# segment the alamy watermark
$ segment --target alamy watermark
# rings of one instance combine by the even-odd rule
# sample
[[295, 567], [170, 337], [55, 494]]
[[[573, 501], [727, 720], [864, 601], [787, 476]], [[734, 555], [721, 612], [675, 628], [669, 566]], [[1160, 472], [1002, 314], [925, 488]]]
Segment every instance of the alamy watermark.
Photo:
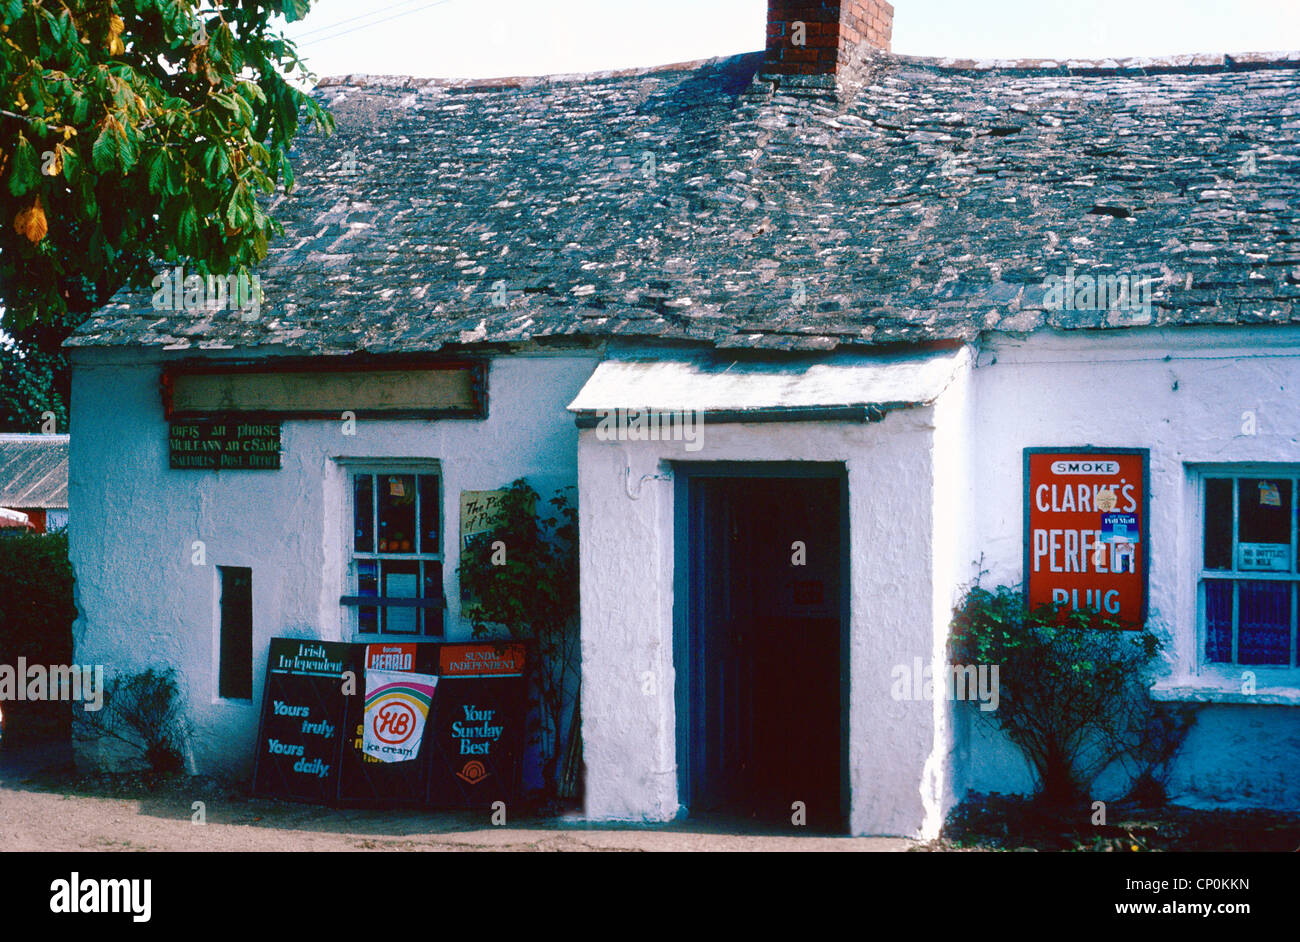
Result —
[[898, 664], [892, 668], [891, 697], [896, 701], [935, 700], [937, 686], [946, 700], [979, 701], [981, 711], [987, 712], [996, 710], [1000, 701], [999, 666], [985, 664], [945, 665], [940, 679], [937, 685], [931, 665], [916, 657], [911, 665]]
[[28, 664], [26, 658], [19, 656], [16, 665], [0, 664], [0, 702], [15, 701], [65, 701], [82, 702], [85, 711], [96, 712], [103, 708], [104, 686], [104, 669], [102, 665], [56, 665]]
[[1076, 275], [1074, 267], [1069, 267], [1064, 276], [1053, 275], [1046, 278], [1042, 286], [1044, 290], [1043, 304], [1046, 309], [1057, 311], [1064, 310], [1086, 312], [1111, 311], [1131, 315], [1126, 319], [1128, 324], [1149, 324], [1152, 320], [1152, 299], [1156, 277], [1121, 274], [1093, 275], [1087, 274]]
[[72, 871], [68, 879], [57, 879], [51, 882], [50, 912], [58, 914], [73, 913], [109, 913], [130, 914], [135, 923], [150, 922], [151, 915], [152, 880], [148, 878], [83, 878], [78, 871]]
[[151, 305], [157, 310], [193, 313], [238, 310], [242, 321], [253, 321], [259, 318], [263, 295], [259, 276], [242, 274], [210, 275], [186, 274], [183, 266], [177, 266], [173, 269], [161, 271], [153, 278], [151, 285], [155, 290]]
[[682, 441], [687, 452], [695, 452], [703, 449], [704, 410], [603, 409], [595, 411], [597, 417], [596, 436], [599, 441]]

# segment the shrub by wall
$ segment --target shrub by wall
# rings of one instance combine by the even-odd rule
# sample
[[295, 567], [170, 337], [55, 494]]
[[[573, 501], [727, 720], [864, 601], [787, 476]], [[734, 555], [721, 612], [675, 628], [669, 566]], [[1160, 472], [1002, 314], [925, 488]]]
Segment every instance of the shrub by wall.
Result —
[[[20, 656], [29, 664], [64, 665], [73, 663], [72, 625], [77, 615], [73, 594], [74, 576], [68, 557], [68, 541], [65, 533], [35, 535], [25, 534], [0, 537], [0, 664], [17, 668]], [[20, 741], [56, 735], [67, 736], [70, 729], [71, 708], [69, 703], [7, 700], [0, 705], [4, 712], [6, 741]]]

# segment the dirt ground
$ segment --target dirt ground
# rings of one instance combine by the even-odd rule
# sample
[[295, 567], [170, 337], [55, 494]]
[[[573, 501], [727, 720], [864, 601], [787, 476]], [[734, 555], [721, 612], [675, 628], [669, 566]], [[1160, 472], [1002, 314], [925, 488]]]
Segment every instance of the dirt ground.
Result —
[[[728, 824], [679, 823], [657, 827], [593, 827], [571, 818], [531, 818], [492, 827], [485, 815], [399, 810], [339, 809], [254, 798], [214, 781], [176, 777], [162, 782], [116, 777], [85, 778], [70, 773], [67, 757], [48, 749], [0, 750], [0, 851], [609, 851], [905, 851], [914, 843], [896, 838], [852, 838], [764, 832]], [[201, 802], [205, 824], [196, 823], [196, 802]]]
[[1113, 801], [1107, 805], [1104, 823], [1094, 821], [1094, 807], [1086, 801], [1074, 810], [1044, 809], [1018, 796], [969, 794], [947, 819], [942, 838], [914, 849], [926, 851], [987, 851], [1188, 852], [1300, 852], [1300, 813], [1263, 810], [1197, 809], [1170, 804], [1147, 805], [1131, 801]]

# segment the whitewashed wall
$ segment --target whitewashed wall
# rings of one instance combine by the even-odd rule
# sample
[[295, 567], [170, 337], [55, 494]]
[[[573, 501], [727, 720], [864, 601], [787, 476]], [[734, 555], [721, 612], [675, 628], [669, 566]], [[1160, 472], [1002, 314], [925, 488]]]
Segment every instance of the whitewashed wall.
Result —
[[[78, 663], [103, 663], [111, 670], [139, 670], [151, 664], [178, 665], [190, 695], [193, 767], [202, 773], [250, 774], [269, 639], [278, 635], [354, 641], [342, 626], [347, 543], [351, 528], [346, 479], [336, 457], [417, 458], [439, 460], [443, 477], [444, 583], [448, 594], [447, 635], [453, 639], [468, 637], [468, 626], [460, 622], [457, 570], [460, 491], [494, 489], [524, 475], [546, 498], [556, 488], [576, 483], [577, 430], [565, 408], [594, 369], [597, 360], [581, 356], [535, 356], [493, 360], [489, 377], [489, 416], [486, 420], [357, 422], [355, 436], [344, 436], [342, 421], [284, 422], [282, 470], [253, 472], [169, 471], [167, 433], [159, 392], [160, 363], [138, 352], [78, 351], [74, 373], [70, 469], [71, 554], [77, 577], [77, 602], [82, 614], [74, 629]], [[216, 670], [219, 629], [217, 566], [250, 566], [253, 580], [254, 699], [250, 702], [219, 699]], [[192, 566], [192, 543], [205, 543], [207, 565]]]
[[[854, 834], [919, 834], [937, 827], [940, 799], [952, 790], [942, 756], [950, 746], [935, 735], [935, 705], [925, 701], [895, 701], [891, 696], [892, 667], [933, 656], [939, 612], [916, 601], [936, 598], [928, 539], [906, 539], [907, 534], [928, 534], [935, 522], [934, 411], [927, 407], [891, 413], [880, 423], [792, 423], [708, 425], [701, 451], [687, 453], [681, 443], [600, 441], [593, 430], [583, 431], [579, 446], [581, 508], [584, 693], [583, 711], [588, 817], [599, 820], [664, 821], [681, 814], [676, 763], [673, 651], [673, 461], [843, 461], [848, 473], [850, 532], [850, 825]], [[647, 671], [660, 679], [648, 696], [642, 677]]]
[[[961, 370], [934, 405], [934, 509], [929, 538], [933, 549], [933, 575], [930, 604], [934, 619], [928, 656], [934, 677], [942, 677], [948, 658], [948, 644], [953, 606], [977, 570], [978, 542], [974, 518], [980, 494], [976, 491], [974, 471], [979, 452], [974, 433], [977, 421], [972, 390], [974, 378], [970, 370]], [[927, 839], [937, 837], [947, 813], [962, 795], [968, 752], [963, 719], [966, 707], [936, 696], [932, 702], [934, 745], [926, 764], [922, 790], [925, 812], [919, 835]]]
[[[1197, 673], [1195, 485], [1185, 465], [1241, 462], [1300, 462], [1300, 330], [1274, 327], [1258, 329], [1129, 330], [1087, 335], [1036, 334], [1025, 340], [1001, 339], [984, 344], [973, 379], [974, 525], [976, 551], [983, 554], [987, 585], [1018, 582], [1022, 577], [1023, 447], [1092, 445], [1151, 449], [1150, 609], [1154, 625], [1168, 641], [1156, 694], [1206, 704], [1172, 776], [1172, 798], [1190, 804], [1300, 809], [1300, 672], [1258, 669], [1259, 697], [1241, 697], [1241, 668], [1209, 667]], [[975, 725], [969, 743], [968, 786], [975, 791], [1023, 792], [1031, 786], [1023, 760], [1004, 741]], [[1099, 799], [1116, 797], [1127, 783], [1113, 775], [1098, 782]], [[1244, 433], [1246, 412], [1254, 413], [1257, 434]]]
[[[1289, 392], [1300, 388], [1300, 332], [1207, 329], [1037, 336], [986, 344], [971, 377], [960, 374], [932, 409], [895, 414], [878, 426], [802, 425], [709, 426], [703, 460], [844, 460], [849, 468], [852, 541], [851, 825], [854, 833], [933, 835], [951, 804], [967, 791], [1026, 793], [1033, 785], [1024, 761], [1000, 734], [971, 721], [974, 706], [895, 701], [888, 694], [890, 669], [919, 656], [936, 665], [944, 657], [951, 607], [983, 565], [986, 586], [1022, 579], [1023, 447], [1086, 445], [1151, 448], [1151, 612], [1168, 646], [1156, 695], [1204, 704], [1170, 784], [1174, 799], [1188, 804], [1300, 808], [1300, 680], [1293, 671], [1259, 671], [1262, 697], [1241, 703], [1239, 669], [1198, 669], [1195, 611], [1195, 493], [1186, 464], [1300, 461], [1300, 413]], [[581, 438], [586, 763], [591, 818], [664, 820], [678, 814], [672, 684], [646, 698], [639, 679], [646, 670], [671, 677], [673, 484], [647, 480], [641, 500], [631, 502], [623, 491], [625, 466], [634, 482], [683, 458], [670, 444], [601, 442], [589, 431]], [[1098, 798], [1116, 798], [1128, 783], [1114, 771], [1097, 781]], [[1253, 411], [1258, 434], [1242, 434], [1243, 413]]]
[[[194, 761], [198, 771], [248, 773], [259, 706], [216, 697], [217, 565], [253, 568], [255, 697], [260, 698], [268, 638], [296, 634], [339, 639], [347, 532], [346, 486], [335, 457], [432, 458], [442, 462], [449, 636], [462, 635], [455, 583], [459, 494], [527, 476], [544, 492], [577, 481], [581, 489], [584, 727], [588, 816], [602, 820], [668, 820], [678, 815], [672, 651], [674, 522], [672, 480], [640, 480], [667, 472], [672, 461], [842, 461], [848, 469], [850, 496], [850, 701], [851, 826], [854, 833], [933, 836], [947, 810], [966, 790], [1024, 792], [1031, 786], [1025, 764], [1001, 736], [971, 722], [969, 707], [891, 697], [893, 667], [943, 659], [952, 604], [983, 562], [988, 585], [1022, 579], [1022, 448], [1087, 445], [1151, 448], [1151, 612], [1169, 642], [1160, 694], [1206, 703], [1172, 779], [1174, 798], [1190, 804], [1300, 808], [1300, 679], [1292, 672], [1260, 672], [1261, 703], [1239, 703], [1240, 671], [1196, 669], [1194, 493], [1186, 462], [1300, 462], [1300, 330], [1206, 330], [1003, 338], [984, 345], [973, 373], [959, 375], [932, 407], [894, 412], [879, 424], [807, 423], [706, 426], [703, 451], [687, 453], [680, 442], [599, 442], [593, 430], [579, 434], [565, 409], [597, 365], [585, 356], [517, 357], [492, 362], [488, 421], [361, 423], [356, 438], [344, 438], [339, 422], [286, 422], [282, 472], [169, 472], [156, 363], [135, 352], [83, 351], [76, 353], [70, 493], [73, 559], [78, 578], [77, 659], [127, 669], [165, 662], [181, 665], [195, 709]], [[1125, 785], [1114, 777], [1100, 781], [1098, 798], [1114, 797]], [[192, 541], [206, 542], [207, 566], [191, 566]], [[1257, 435], [1241, 431], [1246, 411], [1255, 413]], [[646, 671], [658, 678], [652, 695], [644, 694]]]

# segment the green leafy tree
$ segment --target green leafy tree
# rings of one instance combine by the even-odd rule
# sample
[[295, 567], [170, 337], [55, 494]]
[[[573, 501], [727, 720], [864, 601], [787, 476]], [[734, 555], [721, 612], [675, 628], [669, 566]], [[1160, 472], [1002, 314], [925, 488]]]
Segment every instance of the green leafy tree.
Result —
[[[264, 209], [264, 197], [294, 181], [287, 153], [303, 116], [327, 131], [333, 123], [322, 107], [289, 81], [295, 71], [310, 78], [292, 43], [271, 28], [274, 17], [294, 21], [307, 14], [310, 0], [0, 0], [0, 304], [5, 309], [0, 324], [11, 336], [38, 320], [57, 325], [63, 335], [125, 284], [147, 285], [153, 263], [184, 264], [193, 274], [243, 275], [266, 256], [269, 238], [282, 231]], [[6, 374], [24, 375], [23, 363], [10, 363]], [[40, 346], [39, 353], [54, 356], [58, 349]]]
[[80, 315], [69, 313], [33, 322], [0, 338], [0, 431], [35, 433], [47, 431], [46, 414], [53, 413], [55, 432], [68, 431], [68, 406], [70, 391], [70, 371], [67, 353], [61, 348], [62, 342], [77, 325]]

